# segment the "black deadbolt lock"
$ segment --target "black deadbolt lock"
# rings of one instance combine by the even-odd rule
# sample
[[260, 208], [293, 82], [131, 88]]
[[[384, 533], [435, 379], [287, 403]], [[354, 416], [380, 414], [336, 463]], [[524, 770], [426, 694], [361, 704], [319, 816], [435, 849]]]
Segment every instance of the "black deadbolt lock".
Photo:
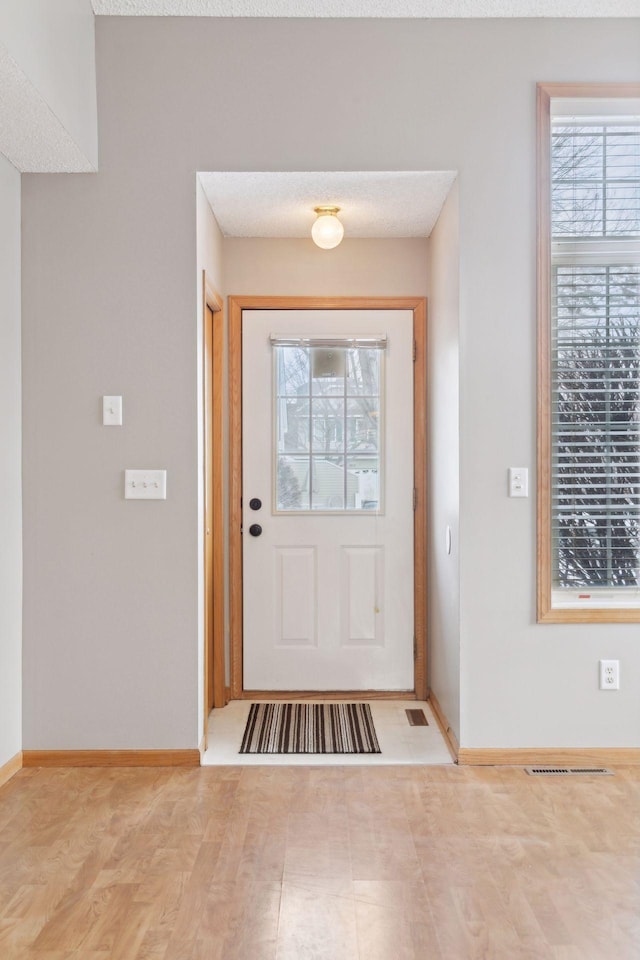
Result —
[[257, 524], [252, 524], [249, 529], [250, 536], [257, 537], [262, 534], [262, 529], [261, 525]]
[[260, 510], [262, 506], [262, 501], [258, 498], [252, 498], [249, 503], [250, 509], [254, 511]]

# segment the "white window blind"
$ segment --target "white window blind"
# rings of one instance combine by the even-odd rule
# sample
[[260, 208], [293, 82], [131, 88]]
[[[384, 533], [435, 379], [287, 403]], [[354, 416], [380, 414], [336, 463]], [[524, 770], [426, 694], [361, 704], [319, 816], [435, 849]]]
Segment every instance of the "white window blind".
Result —
[[552, 468], [551, 501], [553, 584], [555, 595], [590, 601], [592, 591], [608, 593], [617, 606], [623, 593], [632, 604], [640, 603], [640, 115], [630, 116], [625, 101], [607, 101], [607, 113], [594, 101], [589, 110], [584, 103], [571, 115], [557, 106], [552, 120], [551, 168], [552, 238]]
[[335, 336], [331, 337], [306, 337], [278, 334], [271, 334], [270, 341], [273, 347], [328, 348], [346, 349], [351, 348], [386, 349], [387, 343], [387, 338], [385, 334], [381, 334], [364, 337]]

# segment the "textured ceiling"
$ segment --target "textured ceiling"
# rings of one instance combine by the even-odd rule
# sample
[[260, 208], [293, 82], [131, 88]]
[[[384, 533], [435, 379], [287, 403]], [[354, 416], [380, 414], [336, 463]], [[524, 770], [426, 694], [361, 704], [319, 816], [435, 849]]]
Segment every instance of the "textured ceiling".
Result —
[[159, 16], [275, 17], [424, 18], [532, 17], [640, 17], [640, 0], [92, 0], [95, 12], [102, 15]]
[[314, 207], [323, 204], [338, 205], [341, 209], [340, 217], [345, 227], [345, 237], [357, 238], [426, 237], [430, 235], [456, 173], [451, 171], [369, 172], [304, 172], [252, 173], [222, 172], [198, 174], [223, 235], [232, 237], [307, 238], [315, 218]]
[[0, 151], [20, 172], [90, 172], [94, 169], [48, 104], [4, 46], [0, 43]]

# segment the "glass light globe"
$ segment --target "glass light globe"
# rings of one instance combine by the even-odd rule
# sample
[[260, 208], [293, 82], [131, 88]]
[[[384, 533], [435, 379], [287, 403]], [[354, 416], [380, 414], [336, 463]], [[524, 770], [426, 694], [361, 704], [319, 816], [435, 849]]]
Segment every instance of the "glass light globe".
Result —
[[311, 232], [312, 238], [316, 245], [323, 249], [331, 249], [337, 247], [343, 238], [344, 232], [344, 227], [337, 217], [335, 212], [328, 212], [320, 212], [316, 220], [313, 224]]

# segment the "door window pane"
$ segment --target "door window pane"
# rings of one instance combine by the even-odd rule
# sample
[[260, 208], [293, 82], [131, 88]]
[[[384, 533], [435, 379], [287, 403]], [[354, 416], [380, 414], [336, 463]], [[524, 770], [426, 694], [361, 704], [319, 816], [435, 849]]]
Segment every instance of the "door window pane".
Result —
[[309, 494], [310, 488], [310, 462], [308, 456], [279, 456], [277, 462], [276, 482], [277, 496], [277, 510], [282, 511], [309, 510], [310, 502]]
[[355, 492], [358, 498], [359, 509], [377, 511], [380, 500], [379, 479], [376, 461], [374, 457], [367, 458], [363, 457], [348, 457], [346, 465], [347, 473], [350, 477], [354, 477], [357, 482], [357, 488]]
[[355, 348], [347, 350], [347, 396], [355, 396], [364, 395], [377, 398], [380, 394], [380, 372], [383, 353], [382, 350]]
[[327, 347], [311, 347], [310, 351], [312, 391], [313, 395], [334, 395], [343, 396], [344, 388], [346, 353], [345, 348]]
[[313, 453], [333, 453], [344, 452], [344, 432], [345, 418], [344, 414], [345, 406], [344, 399], [313, 399], [312, 404], [312, 419], [313, 423], [312, 436]]
[[379, 397], [347, 399], [347, 452], [360, 452], [364, 454], [376, 454], [379, 449]]
[[382, 509], [382, 378], [384, 352], [380, 347], [300, 346], [276, 345], [274, 349], [275, 393], [275, 511], [374, 511]]
[[278, 453], [297, 453], [308, 452], [310, 443], [309, 428], [309, 399], [305, 397], [296, 398], [292, 397], [277, 397], [278, 413]]
[[[345, 465], [343, 457], [316, 456], [312, 457], [312, 488], [311, 505], [313, 510], [328, 511], [345, 509]], [[355, 489], [357, 481], [352, 480], [349, 484], [349, 495], [347, 503], [347, 509], [355, 509]]]
[[286, 396], [290, 395], [297, 396], [308, 396], [309, 390], [309, 358], [307, 349], [294, 347], [276, 349], [276, 355], [278, 366], [277, 391], [279, 396]]

